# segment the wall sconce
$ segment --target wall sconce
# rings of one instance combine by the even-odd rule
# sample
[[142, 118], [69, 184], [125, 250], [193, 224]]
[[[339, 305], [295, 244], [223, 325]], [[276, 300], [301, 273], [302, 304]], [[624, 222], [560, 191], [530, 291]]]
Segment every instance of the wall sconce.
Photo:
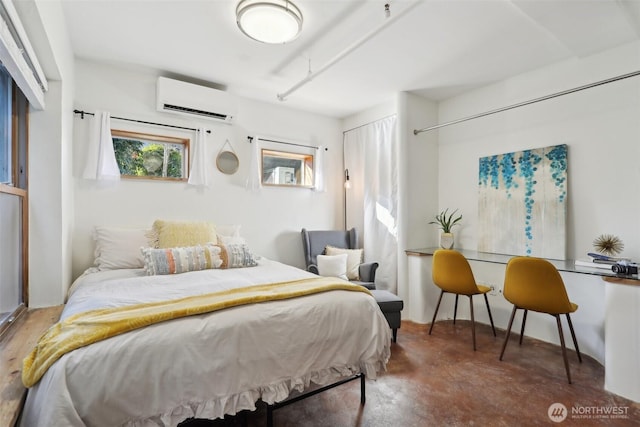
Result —
[[346, 189], [350, 189], [351, 187], [350, 178], [348, 169], [345, 169], [345, 175], [344, 188]]

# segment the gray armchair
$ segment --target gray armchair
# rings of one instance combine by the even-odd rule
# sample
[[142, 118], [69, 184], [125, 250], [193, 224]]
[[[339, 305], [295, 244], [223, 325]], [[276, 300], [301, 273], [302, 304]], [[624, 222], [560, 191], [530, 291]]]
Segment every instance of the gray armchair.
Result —
[[[346, 231], [340, 230], [315, 230], [311, 231], [304, 228], [301, 231], [306, 267], [308, 271], [318, 274], [317, 263], [317, 256], [324, 253], [326, 246], [332, 246], [345, 249], [357, 249], [357, 232], [355, 228]], [[378, 264], [376, 261], [371, 263], [364, 263], [359, 266], [359, 271], [360, 281], [351, 281], [354, 283], [362, 285], [369, 289], [375, 289], [375, 275]]]

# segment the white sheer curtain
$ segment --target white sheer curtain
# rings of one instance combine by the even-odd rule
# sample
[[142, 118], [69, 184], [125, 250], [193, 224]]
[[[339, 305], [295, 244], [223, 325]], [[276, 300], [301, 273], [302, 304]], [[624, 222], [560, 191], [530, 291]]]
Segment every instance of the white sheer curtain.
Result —
[[325, 163], [324, 159], [325, 153], [325, 147], [319, 146], [316, 152], [315, 163], [314, 187], [314, 191], [319, 192], [325, 192], [326, 190], [324, 172]]
[[206, 161], [208, 158], [206, 154], [206, 129], [202, 127], [197, 129], [195, 141], [192, 145], [192, 158], [191, 167], [188, 179], [188, 184], [190, 185], [202, 187], [208, 187]]
[[376, 287], [397, 293], [397, 229], [398, 207], [398, 154], [396, 125], [397, 119], [394, 115], [349, 131], [344, 133], [344, 155], [345, 167], [349, 172], [351, 188], [346, 189], [346, 228], [356, 227], [361, 235], [366, 262], [378, 261], [379, 267], [376, 273]]
[[261, 188], [260, 165], [259, 158], [260, 160], [260, 151], [259, 142], [258, 138], [254, 138], [256, 139], [251, 143], [251, 155], [249, 165], [249, 170], [246, 182], [246, 189], [255, 192], [259, 192]]
[[90, 137], [88, 141], [88, 149], [83, 178], [97, 180], [120, 180], [120, 172], [116, 161], [111, 132], [110, 117], [110, 113], [97, 110], [93, 118]]

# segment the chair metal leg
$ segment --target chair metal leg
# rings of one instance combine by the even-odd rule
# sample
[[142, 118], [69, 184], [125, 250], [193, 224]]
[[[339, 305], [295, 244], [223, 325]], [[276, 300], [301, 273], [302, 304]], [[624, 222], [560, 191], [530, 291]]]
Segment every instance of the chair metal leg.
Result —
[[523, 345], [522, 344], [525, 328], [525, 326], [527, 318], [528, 310], [525, 309], [524, 311], [522, 323], [521, 328], [520, 336], [519, 341], [519, 345]]
[[455, 325], [457, 314], [458, 299], [459, 295], [457, 293], [455, 296], [455, 300], [454, 313], [453, 324]]
[[570, 329], [575, 349], [580, 363], [582, 363], [582, 360], [581, 355], [576, 337], [572, 323], [569, 312], [568, 314], [567, 312], [566, 316]]
[[492, 317], [492, 315], [489, 304], [487, 295], [485, 292], [484, 297], [485, 301], [489, 317], [493, 332], [495, 338], [496, 335], [497, 337], [496, 333], [493, 320]]
[[553, 315], [556, 319], [561, 346], [563, 358], [569, 384], [572, 384], [570, 373], [569, 365], [567, 356], [565, 343], [564, 336], [561, 324], [560, 316], [556, 314], [557, 315]]
[[472, 326], [472, 332], [473, 350], [476, 351], [476, 344], [475, 323], [474, 317], [473, 300], [473, 295], [469, 295], [470, 307], [470, 314]]
[[506, 332], [505, 338], [500, 355], [499, 360], [502, 360], [510, 335], [511, 330], [514, 319], [516, 313], [517, 307], [514, 305], [510, 318]]
[[444, 291], [441, 291], [439, 299], [437, 304], [429, 331], [429, 335], [431, 335], [432, 330], [435, 323], [436, 318], [437, 314], [442, 298]]
[[397, 328], [393, 328], [392, 331], [392, 340], [395, 344], [397, 341]]

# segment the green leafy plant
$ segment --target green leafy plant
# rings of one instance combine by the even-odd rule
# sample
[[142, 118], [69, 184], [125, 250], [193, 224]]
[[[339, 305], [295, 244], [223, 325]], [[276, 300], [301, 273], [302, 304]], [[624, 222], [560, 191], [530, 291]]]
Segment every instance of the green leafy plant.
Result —
[[462, 215], [454, 216], [459, 211], [457, 209], [450, 213], [448, 208], [436, 215], [434, 221], [430, 221], [429, 224], [436, 224], [441, 228], [444, 233], [451, 233], [453, 226], [457, 225], [462, 218]]

